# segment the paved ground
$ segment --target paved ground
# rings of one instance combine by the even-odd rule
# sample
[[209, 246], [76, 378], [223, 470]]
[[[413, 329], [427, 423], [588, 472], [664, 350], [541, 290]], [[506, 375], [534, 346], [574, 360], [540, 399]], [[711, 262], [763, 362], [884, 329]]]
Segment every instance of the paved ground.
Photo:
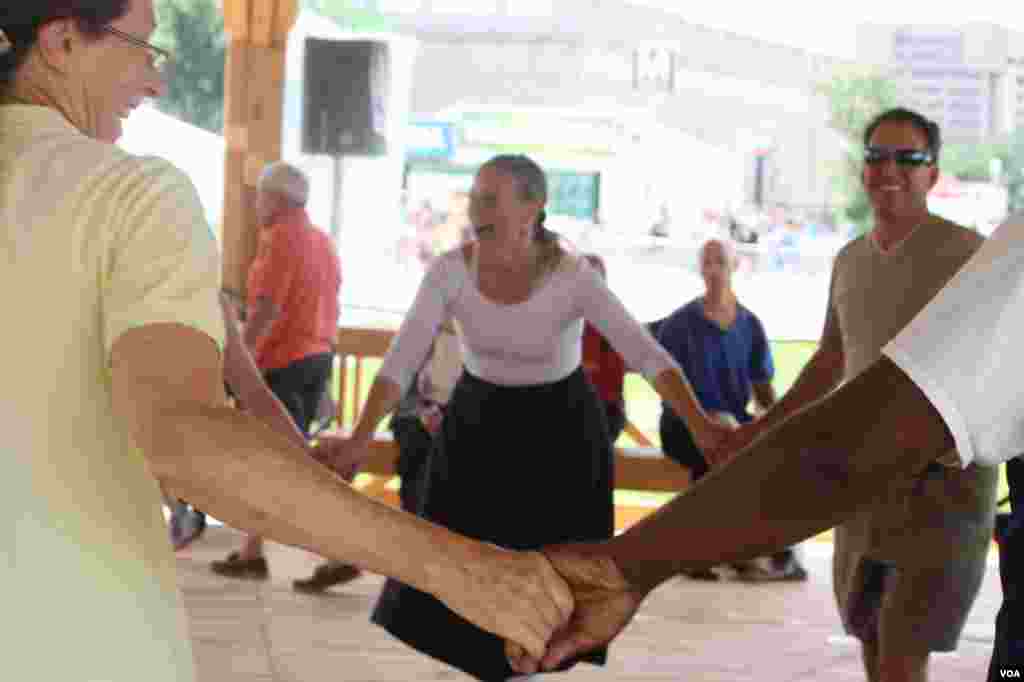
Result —
[[[219, 558], [237, 543], [237, 534], [225, 528], [212, 528], [196, 546], [178, 554], [181, 583], [189, 613], [200, 682], [408, 682], [412, 680], [470, 680], [467, 676], [414, 652], [367, 622], [368, 615], [383, 579], [368, 575], [343, 588], [318, 597], [295, 594], [290, 590], [290, 579], [307, 575], [318, 559], [299, 550], [269, 545], [272, 579], [265, 583], [229, 581], [208, 572], [208, 560]], [[811, 575], [809, 582], [798, 584], [699, 583], [680, 578], [665, 584], [650, 597], [632, 625], [614, 644], [607, 668], [581, 667], [567, 675], [543, 679], [594, 682], [610, 680], [732, 682], [807, 682], [822, 680], [863, 680], [857, 643], [842, 635], [830, 593], [829, 544], [815, 542], [806, 547], [805, 560]], [[958, 652], [933, 657], [931, 682], [961, 682], [983, 680], [992, 643], [992, 625], [1000, 597], [997, 571], [993, 562]]]

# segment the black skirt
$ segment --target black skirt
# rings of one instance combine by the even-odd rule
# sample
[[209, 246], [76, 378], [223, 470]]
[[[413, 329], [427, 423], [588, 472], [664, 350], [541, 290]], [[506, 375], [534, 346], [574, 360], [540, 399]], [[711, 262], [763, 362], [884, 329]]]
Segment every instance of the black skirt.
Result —
[[[464, 372], [456, 385], [432, 453], [421, 493], [418, 515], [461, 534], [512, 549], [522, 550], [575, 541], [593, 541], [613, 536], [613, 457], [604, 413], [598, 397], [580, 368], [564, 379], [548, 384], [524, 386], [499, 386]], [[483, 680], [503, 680], [516, 674], [506, 662], [503, 640], [474, 626], [432, 596], [389, 579], [370, 618], [404, 643]], [[606, 649], [582, 658], [590, 663], [604, 664]]]

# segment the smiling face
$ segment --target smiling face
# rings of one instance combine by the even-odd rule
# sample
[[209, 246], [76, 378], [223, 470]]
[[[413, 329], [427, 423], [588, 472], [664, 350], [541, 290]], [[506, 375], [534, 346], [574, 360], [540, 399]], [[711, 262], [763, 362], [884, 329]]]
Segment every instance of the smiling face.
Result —
[[507, 243], [531, 238], [539, 212], [543, 206], [543, 200], [532, 200], [523, 198], [520, 183], [513, 175], [503, 173], [490, 166], [483, 166], [476, 175], [470, 195], [469, 216], [475, 231], [486, 239]]
[[[106, 43], [106, 49], [95, 53], [95, 109], [97, 113], [97, 135], [100, 139], [115, 141], [122, 135], [122, 121], [147, 98], [158, 98], [166, 93], [166, 83], [152, 65], [152, 57], [149, 50], [115, 35], [107, 35], [95, 45]], [[112, 23], [112, 27], [130, 36], [145, 41], [149, 40], [156, 27], [155, 13], [152, 0], [131, 0], [129, 12]]]
[[53, 103], [83, 133], [100, 140], [113, 143], [123, 134], [122, 121], [147, 98], [163, 96], [166, 88], [163, 78], [154, 66], [153, 53], [144, 45], [136, 44], [131, 40], [148, 41], [155, 28], [155, 14], [152, 0], [131, 0], [126, 13], [109, 24], [109, 28], [124, 35], [120, 36], [108, 31], [94, 37], [81, 32], [73, 20], [54, 20], [40, 29], [38, 48], [43, 69], [36, 69], [28, 86], [31, 90], [47, 92], [45, 99]]
[[[935, 163], [924, 165], [902, 165], [890, 158], [873, 164], [865, 163], [862, 173], [862, 181], [875, 213], [876, 219], [880, 221], [897, 221], [920, 220], [927, 214], [927, 195], [938, 179], [938, 169]], [[909, 121], [884, 121], [873, 131], [868, 146], [890, 151], [899, 150], [928, 151], [928, 141], [925, 132]]]

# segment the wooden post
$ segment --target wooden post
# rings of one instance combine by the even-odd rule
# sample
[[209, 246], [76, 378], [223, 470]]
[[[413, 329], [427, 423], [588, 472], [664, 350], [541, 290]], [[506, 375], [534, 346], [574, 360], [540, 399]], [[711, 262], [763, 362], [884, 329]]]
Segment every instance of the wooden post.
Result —
[[255, 218], [255, 185], [264, 164], [281, 159], [284, 81], [287, 40], [298, 13], [297, 0], [222, 0], [228, 43], [225, 74], [225, 100], [224, 105], [226, 150], [223, 216], [223, 286], [244, 295], [248, 268], [255, 253], [258, 227]]

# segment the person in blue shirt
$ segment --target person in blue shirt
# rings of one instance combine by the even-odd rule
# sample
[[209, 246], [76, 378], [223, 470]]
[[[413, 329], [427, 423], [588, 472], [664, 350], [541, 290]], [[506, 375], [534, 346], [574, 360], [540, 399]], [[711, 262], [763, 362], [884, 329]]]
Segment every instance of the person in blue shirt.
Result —
[[[759, 409], [766, 409], [776, 402], [777, 397], [771, 382], [774, 375], [774, 365], [770, 346], [763, 325], [756, 315], [738, 302], [732, 286], [732, 278], [738, 261], [735, 251], [729, 243], [714, 239], [703, 244], [699, 254], [700, 271], [706, 286], [704, 295], [694, 299], [654, 325], [658, 341], [677, 361], [687, 377], [703, 409], [724, 421], [744, 424], [754, 420], [748, 409], [753, 395]], [[663, 452], [688, 470], [694, 483], [708, 472], [709, 466], [686, 426], [670, 409], [663, 409], [659, 427]], [[769, 558], [735, 566], [740, 578], [753, 581], [806, 579], [807, 575], [790, 548]], [[689, 574], [692, 578], [717, 579], [717, 572], [707, 569]]]

